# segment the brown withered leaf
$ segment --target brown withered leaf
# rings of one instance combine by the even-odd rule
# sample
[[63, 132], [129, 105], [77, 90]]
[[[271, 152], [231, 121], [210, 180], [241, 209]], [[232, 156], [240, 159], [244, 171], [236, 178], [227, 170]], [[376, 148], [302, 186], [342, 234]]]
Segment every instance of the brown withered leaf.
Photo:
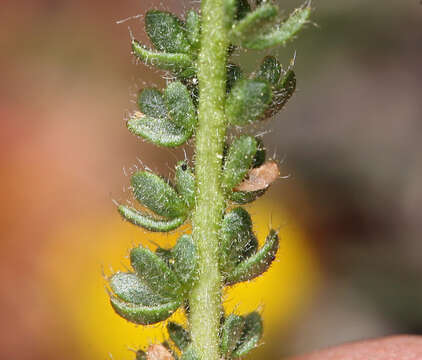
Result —
[[233, 190], [237, 191], [249, 192], [263, 190], [269, 187], [280, 175], [278, 165], [275, 161], [271, 160], [266, 162], [259, 167], [251, 169], [248, 173], [248, 177]]
[[147, 350], [147, 360], [174, 360], [174, 358], [170, 352], [166, 347], [161, 344], [152, 344]]

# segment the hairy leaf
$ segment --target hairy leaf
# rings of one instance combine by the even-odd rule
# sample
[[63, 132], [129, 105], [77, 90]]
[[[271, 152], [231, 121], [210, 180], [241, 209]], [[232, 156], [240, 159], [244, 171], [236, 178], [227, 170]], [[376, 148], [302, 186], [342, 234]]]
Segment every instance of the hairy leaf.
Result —
[[220, 252], [221, 250], [220, 263], [221, 271], [225, 274], [229, 274], [234, 270], [237, 265], [252, 255], [256, 251], [258, 244], [255, 236], [252, 230], [252, 221], [249, 214], [245, 209], [238, 207], [227, 213], [222, 222], [220, 232]]
[[247, 13], [245, 17], [234, 25], [230, 33], [230, 37], [231, 41], [235, 44], [242, 44], [242, 42], [246, 40], [264, 26], [272, 23], [278, 14], [278, 8], [271, 4], [263, 4], [262, 6], [258, 7], [255, 11]]
[[188, 208], [191, 209], [193, 208], [195, 199], [195, 179], [194, 174], [192, 170], [185, 161], [180, 161], [176, 166], [176, 176], [175, 174], [176, 189], [183, 198]]
[[157, 50], [172, 53], [189, 53], [190, 47], [183, 24], [178, 18], [171, 13], [157, 10], [151, 10], [147, 12], [145, 19], [146, 31], [151, 41]]
[[271, 85], [265, 81], [250, 79], [245, 79], [236, 82], [227, 98], [226, 105], [226, 116], [230, 124], [235, 125], [245, 125], [253, 122], [259, 119], [263, 114], [271, 102], [272, 96]]
[[181, 53], [169, 53], [153, 51], [148, 49], [137, 41], [133, 39], [132, 43], [132, 47], [134, 55], [147, 65], [151, 65], [163, 70], [173, 71], [178, 76], [187, 78], [193, 76], [196, 71], [194, 62], [191, 56], [187, 54]]
[[133, 224], [144, 228], [150, 231], [157, 232], [168, 232], [173, 230], [177, 228], [183, 224], [187, 217], [177, 217], [169, 220], [157, 219], [147, 214], [141, 212], [135, 209], [122, 205], [121, 204], [118, 208], [119, 213], [127, 220]]
[[251, 167], [257, 150], [257, 140], [253, 137], [244, 135], [235, 140], [230, 146], [224, 165], [222, 182], [222, 186], [228, 191], [230, 191], [243, 180], [245, 176]]
[[135, 112], [129, 120], [127, 125], [129, 130], [133, 133], [146, 139], [158, 145], [172, 147], [181, 145], [189, 139], [193, 132], [197, 121], [196, 110], [187, 88], [180, 82], [172, 82], [166, 89], [163, 96], [159, 91], [152, 89], [146, 89], [141, 92], [138, 101], [142, 113]]
[[186, 330], [180, 325], [174, 322], [169, 322], [167, 325], [167, 330], [171, 339], [181, 351], [183, 351], [187, 348], [191, 341], [190, 333]]
[[171, 219], [181, 217], [185, 217], [187, 212], [187, 208], [183, 200], [179, 196], [173, 187], [171, 186], [162, 178], [149, 171], [140, 171], [131, 176], [131, 183], [135, 197], [140, 203], [161, 216]]
[[177, 276], [184, 289], [185, 293], [191, 290], [191, 289], [194, 284], [197, 277], [197, 252], [191, 236], [185, 234], [180, 237], [177, 242], [175, 246], [172, 250], [172, 257], [173, 261], [172, 268]]
[[233, 191], [230, 195], [230, 200], [237, 204], [243, 205], [254, 201], [265, 193], [265, 189], [260, 191], [249, 192], [241, 191]]
[[237, 80], [241, 79], [242, 75], [242, 71], [240, 67], [237, 64], [229, 63], [227, 65], [227, 75], [226, 88], [226, 92], [229, 93]]
[[132, 273], [124, 273], [120, 272], [111, 276], [109, 280], [109, 284], [115, 295], [117, 295], [120, 299], [134, 304], [138, 304], [146, 306], [150, 306], [160, 304], [166, 302], [166, 299], [163, 299], [159, 294], [155, 293], [138, 277]]
[[281, 110], [292, 96], [295, 91], [296, 87], [296, 79], [295, 74], [292, 70], [288, 70], [281, 80], [278, 85], [273, 91], [273, 100], [272, 102], [265, 112], [264, 117], [265, 118], [271, 117]]
[[242, 334], [242, 332], [245, 322], [244, 317], [233, 314], [230, 314], [226, 319], [222, 328], [221, 341], [220, 348], [221, 352], [225, 359], [230, 359], [233, 351], [236, 347]]
[[265, 244], [254, 254], [237, 265], [233, 271], [226, 276], [226, 284], [231, 285], [240, 282], [250, 280], [257, 277], [266, 271], [267, 271], [274, 259], [279, 247], [279, 239], [277, 233], [272, 229], [267, 237]]
[[162, 94], [159, 90], [151, 88], [146, 88], [148, 89], [143, 89], [140, 93], [138, 97], [138, 105], [140, 109], [143, 114], [152, 118], [162, 118], [162, 119], [166, 118], [168, 114], [165, 102]]
[[180, 298], [182, 290], [182, 288], [177, 276], [173, 270], [172, 271], [165, 261], [156, 254], [148, 249], [142, 247], [138, 247], [131, 250], [130, 257], [131, 264], [140, 280], [148, 286], [153, 291], [169, 301], [172, 301]]
[[237, 347], [233, 353], [233, 357], [241, 357], [247, 354], [251, 350], [257, 346], [262, 336], [262, 321], [260, 316], [257, 312], [253, 312], [245, 317], [245, 323], [242, 334]]
[[281, 77], [282, 72], [282, 68], [280, 63], [275, 57], [271, 56], [266, 56], [263, 60], [257, 75], [256, 78], [262, 80], [269, 82], [273, 86], [277, 86]]
[[294, 37], [303, 27], [308, 21], [311, 11], [311, 7], [308, 5], [298, 9], [297, 9], [289, 16], [287, 20], [276, 27], [268, 31], [264, 29], [264, 32], [258, 32], [242, 42], [242, 46], [249, 49], [261, 50], [276, 46], [283, 45]]
[[146, 306], [138, 304], [134, 304], [125, 302], [114, 297], [111, 297], [110, 301], [113, 308], [118, 314], [127, 320], [134, 323], [138, 324], [147, 325], [156, 323], [164, 320], [168, 318], [174, 312], [178, 309], [181, 304], [180, 301], [174, 301], [163, 304], [152, 306]]
[[201, 22], [200, 15], [195, 11], [194, 10], [190, 10], [187, 15], [186, 20], [186, 34], [189, 42], [192, 48], [196, 50], [199, 48], [200, 42]]

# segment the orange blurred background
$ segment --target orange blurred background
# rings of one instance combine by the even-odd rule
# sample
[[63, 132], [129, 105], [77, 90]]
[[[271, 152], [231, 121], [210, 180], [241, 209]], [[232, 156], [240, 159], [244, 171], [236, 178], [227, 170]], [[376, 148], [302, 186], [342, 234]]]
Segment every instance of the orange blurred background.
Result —
[[[263, 199], [250, 207], [261, 242], [270, 223], [280, 227], [283, 241], [277, 262], [264, 278], [231, 290], [226, 296], [228, 308], [242, 313], [260, 306], [266, 325], [263, 345], [249, 357], [256, 359], [275, 358], [341, 342], [396, 333], [422, 334], [422, 254], [421, 235], [422, 193], [421, 142], [422, 128], [422, 7], [418, 1], [315, 1], [314, 22], [294, 43], [275, 52], [287, 65], [295, 51], [299, 90], [286, 108], [271, 124], [264, 124], [258, 132], [270, 130], [264, 137], [270, 151], [283, 161], [282, 174], [288, 177], [278, 182]], [[136, 93], [141, 87], [164, 84], [159, 72], [135, 63], [130, 53], [128, 26], [139, 40], [146, 42], [142, 16], [117, 24], [118, 20], [145, 13], [151, 7], [183, 13], [191, 2], [116, 1], [2, 1], [0, 16], [0, 150], [1, 229], [0, 256], [0, 359], [134, 359], [131, 350], [167, 336], [162, 326], [136, 327], [115, 316], [108, 303], [103, 274], [126, 267], [128, 250], [135, 245], [173, 244], [175, 236], [153, 236], [121, 221], [111, 200], [127, 200], [128, 173], [142, 163], [164, 175], [169, 175], [176, 161], [184, 156], [182, 151], [159, 149], [130, 135], [124, 126], [126, 113], [135, 108]], [[242, 63], [251, 71], [258, 65], [260, 56], [251, 52], [242, 57]], [[298, 2], [285, 0], [280, 5], [291, 11]]]

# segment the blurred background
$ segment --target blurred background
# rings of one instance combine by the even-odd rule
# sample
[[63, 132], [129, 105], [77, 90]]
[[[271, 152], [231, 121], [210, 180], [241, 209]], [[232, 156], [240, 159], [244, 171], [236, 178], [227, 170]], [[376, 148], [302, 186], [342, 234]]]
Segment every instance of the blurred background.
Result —
[[[313, 22], [294, 43], [276, 52], [287, 66], [296, 51], [296, 68], [299, 90], [277, 119], [259, 128], [269, 149], [282, 163], [282, 179], [250, 209], [261, 242], [271, 224], [281, 227], [282, 243], [278, 261], [264, 278], [231, 289], [225, 296], [228, 311], [247, 312], [258, 306], [265, 320], [264, 345], [250, 355], [251, 359], [273, 359], [347, 341], [398, 333], [422, 334], [422, 159], [422, 7], [418, 0], [348, 1], [315, 0]], [[34, 359], [134, 359], [134, 350], [167, 337], [163, 326], [137, 327], [116, 316], [109, 305], [103, 276], [127, 266], [128, 249], [137, 244], [154, 247], [156, 243], [170, 246], [178, 235], [160, 236], [148, 234], [120, 220], [112, 200], [127, 200], [128, 174], [142, 164], [168, 176], [176, 161], [184, 156], [182, 151], [163, 150], [138, 140], [125, 129], [126, 112], [134, 110], [136, 94], [143, 86], [164, 86], [159, 72], [135, 63], [130, 53], [128, 26], [138, 39], [146, 43], [142, 16], [117, 24], [118, 20], [142, 14], [152, 7], [182, 14], [187, 7], [199, 5], [185, 1], [100, 1], [2, 0], [0, 15], [0, 189], [1, 193], [0, 290], [0, 359]], [[259, 58], [253, 51], [241, 60], [250, 71], [259, 65]], [[285, 0], [280, 4], [289, 12], [299, 3]]]

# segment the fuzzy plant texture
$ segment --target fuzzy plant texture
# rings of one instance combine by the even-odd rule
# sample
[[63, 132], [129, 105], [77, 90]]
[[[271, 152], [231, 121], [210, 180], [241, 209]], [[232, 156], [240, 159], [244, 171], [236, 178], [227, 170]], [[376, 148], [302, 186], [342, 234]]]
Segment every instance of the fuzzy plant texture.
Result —
[[259, 248], [250, 215], [241, 205], [251, 202], [260, 197], [279, 176], [278, 164], [267, 157], [262, 139], [241, 132], [245, 127], [273, 116], [284, 107], [296, 89], [296, 78], [291, 64], [284, 68], [274, 56], [265, 56], [259, 68], [251, 74], [245, 74], [231, 57], [236, 48], [263, 50], [284, 44], [295, 37], [308, 21], [311, 11], [310, 3], [306, 3], [285, 18], [281, 17], [279, 7], [271, 1], [223, 0], [202, 0], [200, 12], [190, 10], [181, 18], [166, 11], [150, 10], [145, 15], [146, 31], [153, 46], [153, 50], [132, 39], [133, 54], [141, 61], [173, 75], [163, 91], [153, 88], [142, 89], [138, 97], [138, 108], [126, 123], [129, 131], [147, 141], [162, 147], [178, 147], [190, 141], [194, 148], [194, 159], [177, 163], [173, 182], [149, 171], [138, 171], [131, 176], [131, 188], [140, 207], [136, 208], [122, 204], [117, 208], [123, 218], [135, 225], [153, 232], [169, 232], [190, 221], [192, 228], [191, 234], [182, 234], [172, 249], [159, 248], [155, 252], [141, 246], [130, 250], [131, 271], [114, 273], [109, 279], [111, 305], [118, 315], [135, 324], [148, 325], [164, 321], [180, 308], [186, 313], [187, 326], [171, 322], [166, 323], [170, 341], [137, 351], [135, 359], [192, 359], [209, 360], [241, 358], [258, 345], [262, 337], [263, 325], [258, 311], [247, 314], [225, 314], [222, 304], [222, 288], [250, 280], [264, 274], [274, 260], [279, 246], [277, 231], [271, 229], [263, 246]]

